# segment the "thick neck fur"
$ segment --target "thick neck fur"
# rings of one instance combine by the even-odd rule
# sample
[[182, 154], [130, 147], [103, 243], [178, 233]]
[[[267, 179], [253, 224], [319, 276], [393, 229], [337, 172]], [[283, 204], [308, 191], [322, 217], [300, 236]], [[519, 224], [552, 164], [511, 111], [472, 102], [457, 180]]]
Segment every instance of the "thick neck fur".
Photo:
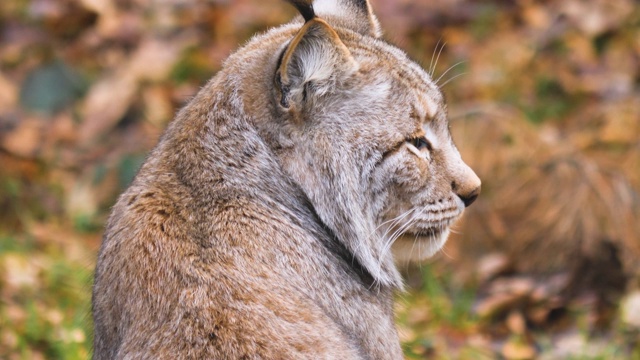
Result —
[[[207, 165], [200, 162], [185, 163], [183, 154], [177, 153], [176, 162], [180, 173], [191, 174], [209, 174], [211, 179], [227, 178], [231, 181], [241, 180], [243, 188], [260, 189], [260, 195], [288, 208], [298, 207], [304, 204], [323, 228], [328, 229], [347, 251], [352, 263], [357, 265], [366, 277], [375, 279], [372, 287], [400, 286], [401, 281], [389, 252], [382, 258], [383, 254], [369, 253], [371, 246], [368, 242], [376, 243], [374, 217], [370, 214], [353, 210], [366, 210], [353, 205], [365, 203], [365, 199], [326, 197], [337, 190], [347, 196], [360, 196], [357, 191], [343, 188], [363, 180], [358, 178], [344, 179], [350, 173], [342, 172], [330, 174], [324, 178], [318, 178], [313, 175], [315, 169], [308, 169], [306, 161], [317, 163], [318, 159], [306, 159], [297, 153], [294, 146], [303, 137], [295, 135], [305, 129], [295, 124], [277, 109], [273, 96], [262, 96], [273, 92], [273, 75], [276, 69], [278, 56], [286, 42], [296, 31], [296, 25], [275, 30], [263, 36], [282, 37], [282, 42], [272, 41], [273, 47], [255, 46], [261, 38], [256, 39], [227, 60], [225, 67], [206, 87], [191, 104], [180, 113], [173, 127], [177, 127], [181, 122], [189, 122], [188, 127], [200, 134], [200, 142], [186, 141], [194, 135], [174, 136], [170, 148], [186, 152], [197, 152], [212, 161]], [[326, 167], [330, 169], [355, 169], [362, 164], [348, 162], [355, 159], [338, 155], [335, 159], [327, 159]], [[203, 179], [184, 179], [195, 183], [197, 191], [217, 192], [217, 187], [202, 187]], [[364, 262], [375, 266], [359, 266]], [[295, 198], [297, 203], [290, 203]], [[357, 171], [351, 175], [357, 176]], [[333, 152], [328, 148], [327, 153]]]

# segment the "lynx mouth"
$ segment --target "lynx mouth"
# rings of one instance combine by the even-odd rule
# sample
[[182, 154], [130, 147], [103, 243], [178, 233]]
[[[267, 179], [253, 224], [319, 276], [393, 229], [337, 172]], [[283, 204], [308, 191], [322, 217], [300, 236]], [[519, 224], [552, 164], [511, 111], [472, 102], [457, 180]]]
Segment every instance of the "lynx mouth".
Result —
[[417, 238], [422, 237], [427, 237], [431, 238], [436, 237], [440, 235], [444, 229], [442, 228], [426, 228], [428, 229], [423, 229], [416, 231], [409, 231], [404, 234], [405, 236], [409, 236], [409, 237], [413, 236]]
[[441, 237], [444, 233], [448, 233], [449, 227], [453, 221], [449, 220], [438, 224], [426, 227], [420, 227], [412, 229], [407, 230], [402, 236], [407, 238], [414, 237], [417, 241], [421, 238], [437, 238]]

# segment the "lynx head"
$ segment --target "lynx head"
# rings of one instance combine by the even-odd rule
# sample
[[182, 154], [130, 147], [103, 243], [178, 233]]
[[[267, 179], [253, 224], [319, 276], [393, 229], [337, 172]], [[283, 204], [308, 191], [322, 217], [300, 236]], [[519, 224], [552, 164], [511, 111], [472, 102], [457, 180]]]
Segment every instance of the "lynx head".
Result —
[[277, 145], [273, 147], [284, 169], [307, 195], [321, 220], [381, 285], [398, 285], [402, 283], [393, 261], [421, 260], [431, 256], [443, 246], [449, 233], [449, 228], [475, 199], [480, 192], [480, 180], [463, 161], [451, 138], [443, 95], [430, 76], [399, 49], [381, 40], [379, 26], [367, 0], [316, 0], [312, 5], [309, 1], [291, 0], [306, 20], [304, 25], [290, 41], [282, 45], [273, 79], [272, 105], [275, 116]]

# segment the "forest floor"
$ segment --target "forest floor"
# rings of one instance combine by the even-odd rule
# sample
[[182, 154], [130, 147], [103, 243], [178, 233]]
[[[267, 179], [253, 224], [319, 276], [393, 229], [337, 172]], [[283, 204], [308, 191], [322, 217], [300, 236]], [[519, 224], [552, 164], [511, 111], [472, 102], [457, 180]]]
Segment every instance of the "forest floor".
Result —
[[[459, 224], [443, 252], [422, 266], [404, 268], [408, 291], [397, 295], [396, 311], [402, 343], [409, 359], [640, 359], [640, 195], [640, 8], [635, 0], [459, 1], [371, 0], [389, 39], [428, 69], [432, 69], [447, 98], [452, 132], [463, 158], [483, 180], [482, 193]], [[254, 34], [289, 21], [295, 11], [280, 0], [165, 0], [0, 0], [0, 359], [88, 359], [92, 349], [90, 302], [93, 269], [106, 218], [119, 193], [124, 190], [176, 111], [219, 69], [224, 59]]]

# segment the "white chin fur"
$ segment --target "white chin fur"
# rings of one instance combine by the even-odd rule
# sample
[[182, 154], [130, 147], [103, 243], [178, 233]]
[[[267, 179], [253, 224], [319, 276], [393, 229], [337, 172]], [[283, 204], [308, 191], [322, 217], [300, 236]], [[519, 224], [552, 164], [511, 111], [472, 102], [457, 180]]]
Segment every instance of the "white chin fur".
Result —
[[399, 237], [392, 246], [392, 250], [396, 264], [417, 263], [425, 260], [432, 256], [442, 248], [446, 242], [449, 234], [449, 229], [448, 229], [433, 237], [417, 237], [414, 235], [404, 235]]

